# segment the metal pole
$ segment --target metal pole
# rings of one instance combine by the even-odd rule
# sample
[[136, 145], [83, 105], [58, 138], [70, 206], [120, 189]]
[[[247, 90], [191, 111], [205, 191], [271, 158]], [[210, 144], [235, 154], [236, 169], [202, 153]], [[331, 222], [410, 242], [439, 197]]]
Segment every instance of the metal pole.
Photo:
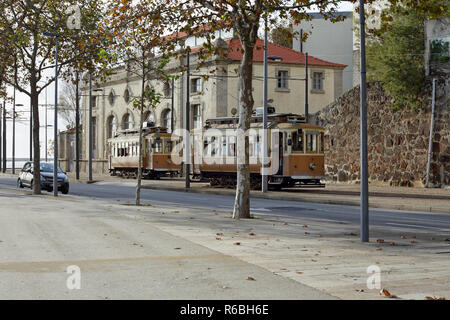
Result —
[[190, 69], [190, 54], [188, 51], [187, 56], [187, 83], [186, 81], [187, 86], [186, 93], [186, 108], [185, 113], [186, 117], [185, 122], [186, 133], [185, 150], [186, 155], [185, 160], [185, 188], [188, 189], [190, 188], [190, 160], [191, 162], [190, 155], [190, 133], [189, 135], [190, 129]]
[[88, 158], [89, 156], [88, 163], [88, 181], [91, 182], [92, 180], [92, 150], [93, 136], [92, 127], [93, 129], [92, 120], [92, 74], [90, 74], [89, 79], [89, 118], [88, 120], [89, 124], [89, 128], [88, 132], [89, 136], [88, 141]]
[[361, 174], [361, 236], [361, 242], [369, 242], [369, 223], [368, 200], [368, 180], [367, 137], [367, 116], [366, 93], [366, 68], [365, 45], [365, 25], [364, 4], [364, 0], [360, 0], [360, 35], [361, 41], [360, 48], [361, 83], [360, 88], [360, 112], [361, 116], [360, 120], [361, 136], [360, 146]]
[[264, 68], [263, 101], [263, 146], [262, 174], [262, 193], [267, 192], [268, 188], [268, 178], [266, 170], [267, 163], [268, 149], [267, 124], [267, 117], [268, 83], [268, 32], [267, 34], [268, 21], [267, 14], [264, 19], [265, 23], [264, 42]]
[[13, 122], [12, 143], [12, 174], [15, 174], [15, 116], [16, 94], [15, 86], [14, 85], [13, 96], [13, 113], [12, 118]]
[[47, 134], [48, 127], [47, 114], [47, 106], [48, 108], [47, 102], [48, 104], [47, 95], [47, 88], [46, 86], [45, 93], [45, 161], [48, 162], [48, 152], [47, 148], [48, 143]]
[[75, 94], [76, 100], [76, 109], [75, 130], [75, 148], [76, 156], [75, 154], [76, 162], [76, 180], [79, 180], [80, 176], [79, 160], [79, 124], [80, 120], [79, 111], [79, 74], [77, 71], [76, 76], [76, 96]]
[[300, 52], [303, 53], [303, 40], [302, 42], [303, 34], [303, 30], [301, 27], [300, 40]]
[[[2, 128], [3, 122], [3, 117], [2, 115], [3, 109], [2, 112], [0, 112], [0, 171], [3, 171], [3, 165], [2, 154], [3, 138], [3, 132]], [[2, 107], [2, 106], [0, 104], [0, 108], [4, 109]]]
[[174, 128], [174, 78], [172, 78], [171, 81], [171, 133], [173, 132]]
[[3, 151], [2, 149], [3, 155], [3, 173], [7, 172], [6, 171], [7, 165], [7, 158], [6, 149], [7, 145], [6, 134], [6, 102], [4, 99], [3, 104], [3, 120], [2, 118], [3, 124], [2, 129], [3, 131], [2, 138], [3, 142], [2, 145]]
[[305, 120], [307, 124], [309, 121], [309, 98], [308, 93], [309, 95], [309, 89], [308, 62], [308, 53], [306, 53], [305, 56]]
[[431, 160], [432, 144], [432, 142], [433, 138], [432, 138], [434, 126], [434, 122], [435, 104], [435, 97], [436, 79], [434, 78], [432, 82], [432, 111], [430, 127], [429, 141], [428, 152], [427, 166], [426, 175], [426, 181], [425, 185], [428, 189], [429, 185], [430, 167]]
[[56, 54], [55, 71], [55, 99], [54, 104], [55, 102], [54, 109], [54, 156], [53, 163], [54, 161], [53, 168], [53, 192], [55, 197], [58, 196], [58, 169], [57, 171], [58, 165], [58, 36], [55, 36], [56, 43], [55, 45], [56, 51], [55, 56]]
[[30, 100], [30, 131], [29, 135], [30, 145], [29, 149], [30, 155], [30, 161], [32, 161], [33, 157], [33, 152], [32, 154], [33, 146], [33, 119], [32, 108], [32, 104]]

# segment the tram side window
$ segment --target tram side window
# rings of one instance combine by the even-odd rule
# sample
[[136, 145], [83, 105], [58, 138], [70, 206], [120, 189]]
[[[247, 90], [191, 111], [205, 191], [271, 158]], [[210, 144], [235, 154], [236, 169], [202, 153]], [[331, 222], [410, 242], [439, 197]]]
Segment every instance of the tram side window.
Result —
[[303, 133], [302, 129], [298, 129], [298, 130], [293, 132], [292, 135], [292, 143], [293, 141], [292, 150], [295, 151], [303, 151]]
[[165, 140], [165, 153], [171, 153], [173, 148], [173, 145], [172, 141], [168, 140]]
[[307, 151], [310, 152], [317, 152], [318, 148], [317, 150], [317, 133], [316, 133], [310, 132], [312, 133], [307, 133], [306, 135]]
[[155, 140], [155, 153], [161, 153], [162, 151], [162, 140]]
[[236, 145], [235, 138], [236, 137], [232, 136], [230, 138], [229, 136], [228, 151], [228, 156], [233, 157], [236, 155]]
[[320, 134], [320, 152], [324, 152], [324, 134], [322, 131]]

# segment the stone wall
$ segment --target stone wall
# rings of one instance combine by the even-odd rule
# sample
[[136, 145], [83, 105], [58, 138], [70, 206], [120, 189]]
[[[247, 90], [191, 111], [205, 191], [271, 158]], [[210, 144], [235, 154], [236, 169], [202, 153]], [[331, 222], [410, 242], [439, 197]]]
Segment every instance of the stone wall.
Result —
[[[368, 143], [369, 181], [382, 181], [391, 185], [410, 186], [423, 186], [426, 178], [427, 157], [431, 116], [431, 97], [429, 97], [420, 110], [414, 110], [406, 109], [398, 111], [391, 111], [391, 97], [386, 95], [380, 83], [369, 83], [368, 88], [367, 100], [368, 120]], [[359, 152], [360, 144], [360, 91], [359, 86], [346, 93], [332, 104], [314, 116], [315, 121], [326, 128], [325, 147], [325, 168], [329, 180], [339, 182], [358, 182], [360, 178], [360, 156]], [[450, 130], [449, 85], [448, 80], [438, 82], [437, 97], [430, 172], [430, 182], [432, 186], [450, 185]]]

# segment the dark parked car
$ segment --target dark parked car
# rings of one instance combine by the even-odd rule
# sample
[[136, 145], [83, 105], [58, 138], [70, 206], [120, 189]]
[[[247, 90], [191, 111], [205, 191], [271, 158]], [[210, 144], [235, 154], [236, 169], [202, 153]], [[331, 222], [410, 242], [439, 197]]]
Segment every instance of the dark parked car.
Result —
[[[52, 163], [40, 162], [40, 182], [42, 190], [53, 191], [53, 167], [54, 167]], [[26, 186], [32, 188], [34, 183], [33, 178], [33, 162], [26, 162], [21, 172], [17, 181], [17, 187], [22, 188]], [[69, 181], [67, 175], [58, 166], [57, 170], [58, 182], [58, 190], [65, 194], [69, 193]]]

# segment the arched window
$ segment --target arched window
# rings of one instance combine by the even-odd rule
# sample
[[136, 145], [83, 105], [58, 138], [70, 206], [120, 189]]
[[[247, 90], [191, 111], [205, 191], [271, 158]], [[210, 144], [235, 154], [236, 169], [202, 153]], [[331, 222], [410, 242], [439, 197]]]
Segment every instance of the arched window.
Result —
[[116, 130], [116, 124], [115, 117], [112, 115], [108, 117], [107, 122], [107, 138], [113, 138], [115, 134]]
[[131, 129], [133, 125], [132, 121], [132, 117], [130, 113], [128, 113], [124, 115], [123, 118], [122, 126], [124, 130], [129, 129]]
[[172, 132], [171, 123], [171, 110], [169, 109], [164, 109], [161, 115], [161, 126], [168, 129], [168, 131]]
[[171, 97], [171, 87], [169, 83], [170, 82], [165, 82], [164, 85], [163, 90], [165, 98], [166, 97]]
[[154, 115], [151, 111], [147, 111], [144, 115], [143, 120], [144, 122], [148, 122], [148, 123], [152, 122], [155, 123], [155, 119]]
[[111, 91], [108, 97], [108, 102], [109, 100], [110, 105], [113, 105], [115, 101], [115, 94], [114, 90], [111, 90]]
[[128, 88], [127, 88], [124, 93], [124, 99], [127, 104], [130, 100], [130, 92]]

